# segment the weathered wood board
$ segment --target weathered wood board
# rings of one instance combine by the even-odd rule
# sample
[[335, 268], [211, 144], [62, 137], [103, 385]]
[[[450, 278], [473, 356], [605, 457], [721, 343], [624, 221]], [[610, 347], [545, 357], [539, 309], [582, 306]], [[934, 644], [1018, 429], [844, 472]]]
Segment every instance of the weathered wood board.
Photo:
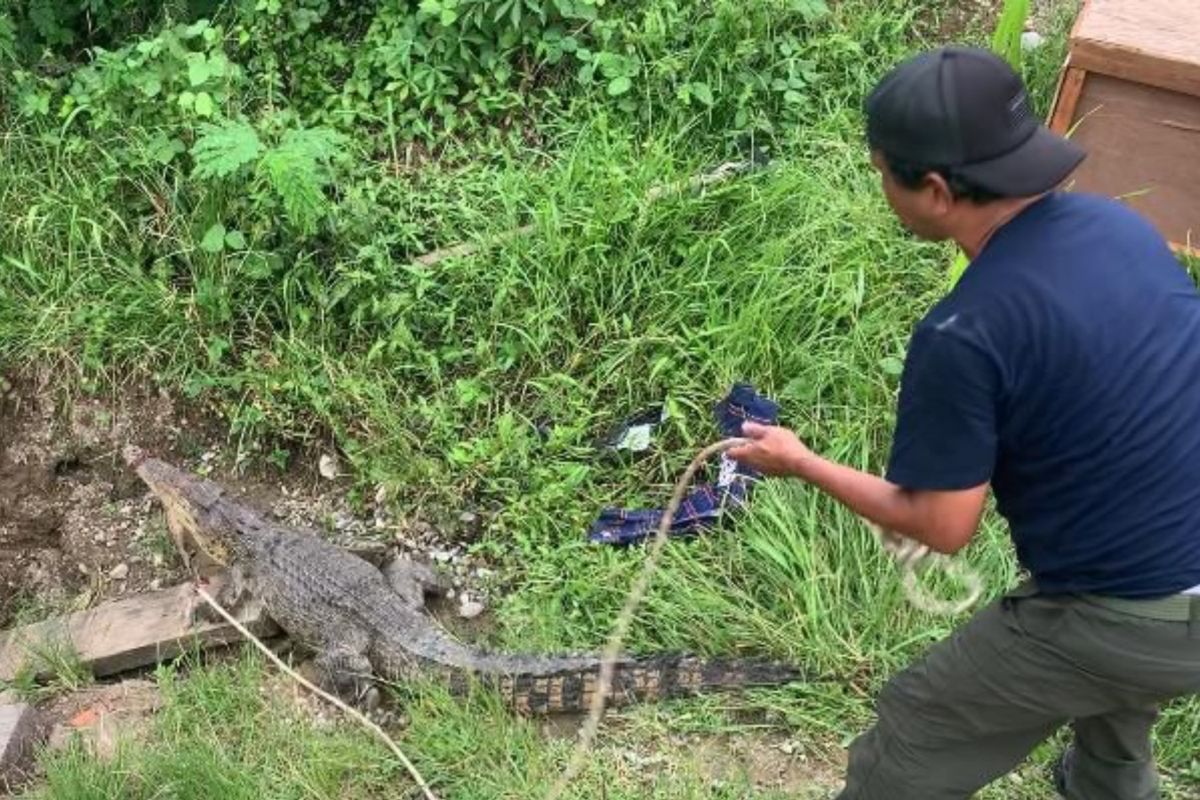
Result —
[[1068, 58], [1060, 80], [1050, 119], [1051, 130], [1072, 136], [1090, 155], [1069, 179], [1073, 189], [1120, 198], [1146, 216], [1177, 251], [1200, 253], [1200, 113], [1200, 0], [1087, 0], [1071, 34]]
[[11, 782], [20, 781], [32, 758], [35, 745], [41, 741], [44, 732], [38, 724], [36, 710], [29, 704], [15, 703], [0, 703], [0, 792], [8, 792]]
[[[194, 646], [205, 648], [238, 641], [240, 634], [228, 623], [191, 622], [191, 611], [201, 600], [189, 582], [173, 587], [100, 604], [93, 608], [0, 633], [0, 681], [12, 680], [26, 664], [35, 669], [40, 678], [48, 675], [44, 654], [72, 652], [97, 678], [146, 666], [177, 656]], [[237, 618], [257, 636], [268, 637], [280, 633], [255, 599], [238, 609]], [[209, 583], [210, 594], [218, 592], [223, 576], [217, 575]]]
[[1071, 57], [1073, 66], [1092, 72], [1123, 77], [1148, 85], [1192, 95], [1200, 95], [1200, 3], [1195, 0], [1088, 0], [1078, 19], [1071, 38]]

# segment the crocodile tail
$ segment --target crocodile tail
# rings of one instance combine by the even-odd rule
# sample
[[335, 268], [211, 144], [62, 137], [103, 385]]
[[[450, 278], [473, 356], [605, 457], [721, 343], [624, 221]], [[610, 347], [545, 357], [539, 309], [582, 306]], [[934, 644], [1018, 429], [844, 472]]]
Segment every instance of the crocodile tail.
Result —
[[[612, 680], [612, 688], [606, 700], [607, 707], [618, 707], [641, 702], [650, 702], [714, 691], [785, 684], [801, 676], [795, 667], [779, 662], [734, 659], [730, 660], [705, 660], [693, 656], [672, 654], [640, 659], [622, 659], [615, 664]], [[597, 661], [588, 665], [553, 671], [536, 670], [473, 676], [497, 689], [509, 705], [521, 714], [580, 713], [589, 709], [598, 687], [600, 669]], [[453, 688], [464, 691], [472, 678], [460, 672], [451, 678]]]

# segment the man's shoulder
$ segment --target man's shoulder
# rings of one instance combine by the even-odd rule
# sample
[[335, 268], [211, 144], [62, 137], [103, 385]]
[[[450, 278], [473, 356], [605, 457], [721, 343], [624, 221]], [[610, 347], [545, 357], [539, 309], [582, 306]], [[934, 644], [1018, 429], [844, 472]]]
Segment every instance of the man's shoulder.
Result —
[[1077, 191], [1056, 193], [1054, 200], [1057, 220], [1089, 222], [1097, 234], [1095, 240], [1097, 246], [1104, 247], [1109, 236], [1127, 237], [1134, 235], [1153, 245], [1164, 244], [1161, 236], [1150, 220], [1123, 200], [1104, 195]]

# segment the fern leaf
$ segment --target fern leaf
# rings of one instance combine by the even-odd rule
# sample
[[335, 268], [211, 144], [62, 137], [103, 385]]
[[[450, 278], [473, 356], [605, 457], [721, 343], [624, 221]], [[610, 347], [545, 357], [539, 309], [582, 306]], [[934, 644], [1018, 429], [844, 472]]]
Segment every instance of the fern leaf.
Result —
[[282, 138], [279, 145], [268, 152], [261, 160], [258, 169], [280, 198], [289, 221], [304, 233], [315, 232], [317, 222], [327, 209], [328, 202], [323, 189], [329, 183], [328, 164], [339, 156], [345, 141], [345, 136], [326, 128], [289, 130]]
[[307, 128], [288, 131], [283, 137], [279, 145], [280, 149], [306, 157], [316, 162], [329, 162], [341, 155], [341, 151], [347, 140], [343, 134], [328, 128], [320, 127], [318, 128]]
[[253, 127], [244, 122], [229, 121], [222, 124], [205, 124], [200, 127], [200, 135], [191, 149], [191, 154], [195, 162], [193, 176], [203, 179], [227, 177], [258, 158], [262, 148], [261, 142]]

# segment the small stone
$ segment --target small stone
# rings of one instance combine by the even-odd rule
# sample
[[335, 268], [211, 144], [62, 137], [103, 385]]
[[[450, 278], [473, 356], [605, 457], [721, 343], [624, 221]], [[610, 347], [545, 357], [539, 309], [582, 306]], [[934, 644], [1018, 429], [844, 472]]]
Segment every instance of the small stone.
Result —
[[86, 564], [82, 563], [77, 563], [77, 569], [81, 574], [86, 576], [90, 574], [89, 568]]
[[156, 591], [162, 588], [162, 579], [156, 578], [151, 580], [149, 584], [149, 590]]
[[1042, 46], [1044, 39], [1041, 34], [1035, 31], [1026, 31], [1021, 34], [1020, 41], [1022, 49], [1027, 51], [1034, 50]]
[[333, 456], [328, 454], [322, 454], [319, 459], [318, 464], [318, 469], [321, 476], [329, 480], [336, 480], [339, 471], [337, 459]]
[[130, 569], [128, 563], [121, 563], [114, 567], [110, 572], [110, 577], [114, 580], [120, 581], [125, 580], [128, 576]]
[[435, 561], [441, 563], [448, 563], [452, 561], [454, 557], [454, 552], [447, 550], [435, 550], [430, 552], [430, 557]]
[[374, 499], [375, 504], [381, 506], [385, 504], [388, 498], [387, 486], [380, 484], [375, 492]]
[[473, 619], [481, 615], [486, 609], [483, 603], [470, 599], [469, 596], [464, 594], [461, 598], [458, 614], [461, 618], [468, 619]]

